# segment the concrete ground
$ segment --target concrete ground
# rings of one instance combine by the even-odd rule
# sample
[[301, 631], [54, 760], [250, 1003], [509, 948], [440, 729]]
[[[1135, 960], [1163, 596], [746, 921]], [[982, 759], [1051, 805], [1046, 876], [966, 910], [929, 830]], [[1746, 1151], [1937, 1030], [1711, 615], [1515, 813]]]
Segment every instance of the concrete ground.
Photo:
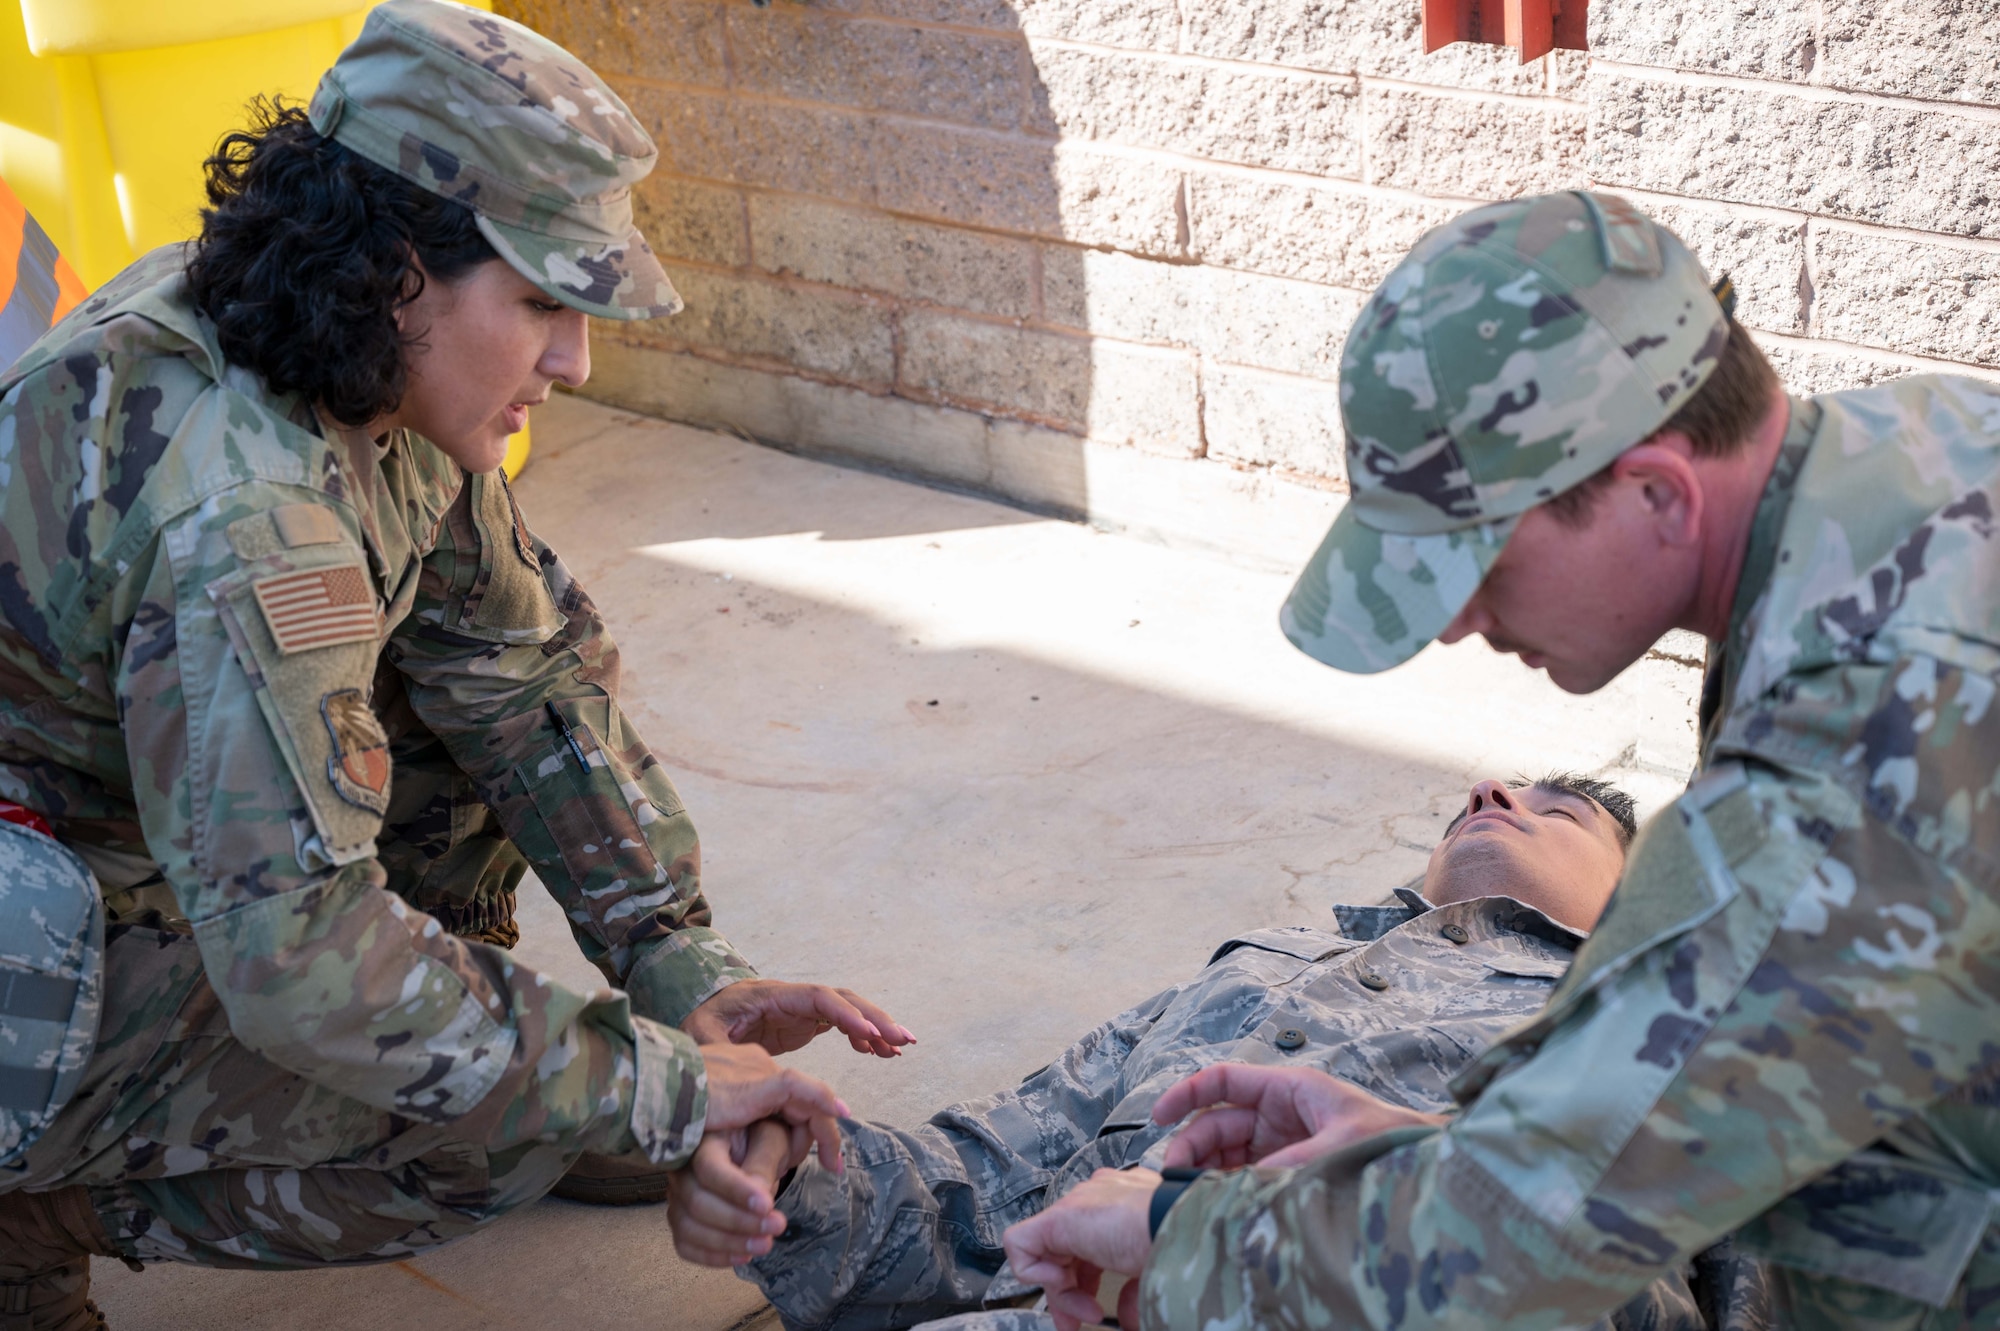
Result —
[[[1429, 846], [1474, 779], [1563, 768], [1615, 777], [1654, 809], [1676, 791], [1693, 761], [1696, 671], [1663, 655], [1640, 663], [1600, 694], [1577, 700], [1480, 645], [1430, 649], [1405, 668], [1368, 679], [1338, 675], [1290, 649], [1274, 626], [1288, 578], [560, 397], [536, 415], [536, 460], [516, 488], [531, 523], [568, 561], [598, 601], [625, 650], [625, 705], [672, 773], [703, 834], [706, 884], [722, 930], [770, 976], [841, 983], [872, 995], [921, 1037], [912, 1053], [884, 1064], [823, 1042], [792, 1059], [835, 1083], [858, 1115], [901, 1122], [1016, 1081], [1105, 1017], [1197, 969], [1219, 941], [1253, 926], [1324, 920], [1330, 902], [1376, 900], [1420, 869]], [[748, 1328], [769, 1318], [750, 1286], [674, 1258], [662, 1208], [603, 1210], [547, 1200], [452, 1248], [388, 1266], [285, 1276], [97, 1264], [99, 1299], [116, 1331], [219, 1328]], [[528, 884], [521, 954], [561, 980], [595, 985], [547, 894]]]

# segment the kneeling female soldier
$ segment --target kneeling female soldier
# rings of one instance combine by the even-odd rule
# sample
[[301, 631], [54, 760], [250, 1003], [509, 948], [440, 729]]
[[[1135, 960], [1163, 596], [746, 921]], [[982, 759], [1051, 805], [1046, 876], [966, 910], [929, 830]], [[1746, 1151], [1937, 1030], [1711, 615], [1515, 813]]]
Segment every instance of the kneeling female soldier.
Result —
[[[618, 98], [580, 62], [520, 26], [435, 0], [389, 0], [321, 83], [308, 112], [276, 110], [212, 159], [201, 239], [142, 259], [59, 324], [0, 380], [0, 885], [0, 1309], [34, 1327], [90, 1327], [86, 1254], [275, 1269], [396, 1258], [468, 1232], [547, 1190], [584, 1151], [675, 1168], [703, 1136], [776, 1114], [829, 1127], [833, 1093], [769, 1058], [831, 1026], [884, 1057], [909, 1034], [845, 991], [759, 980], [709, 923], [693, 829], [667, 777], [618, 707], [618, 656], [589, 598], [525, 524], [496, 468], [528, 405], [588, 374], [585, 314], [629, 320], [672, 314], [680, 303], [631, 219], [628, 188], [652, 166], [655, 148]], [[565, 908], [580, 944], [621, 991], [578, 995], [510, 961], [513, 889], [529, 864]]]

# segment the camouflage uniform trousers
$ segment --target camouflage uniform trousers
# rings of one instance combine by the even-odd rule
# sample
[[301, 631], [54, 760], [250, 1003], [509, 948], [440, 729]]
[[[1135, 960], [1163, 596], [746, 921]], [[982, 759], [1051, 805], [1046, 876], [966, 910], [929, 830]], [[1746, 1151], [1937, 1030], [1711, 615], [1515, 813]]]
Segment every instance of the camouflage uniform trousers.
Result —
[[[83, 1185], [121, 1256], [223, 1267], [281, 1269], [395, 1260], [465, 1235], [547, 1192], [592, 1141], [573, 1141], [565, 1149], [535, 1143], [498, 1154], [454, 1137], [450, 1125], [429, 1125], [362, 1104], [280, 1068], [234, 1039], [191, 936], [177, 928], [114, 923], [107, 932], [105, 997], [98, 1042], [82, 1085], [45, 1135], [29, 1149], [22, 1174], [0, 1175], [0, 1191]], [[456, 768], [423, 762], [419, 744], [400, 758], [381, 854], [397, 892], [465, 936], [511, 944], [513, 891], [526, 866]], [[222, 1156], [204, 1145], [221, 1122], [232, 1125], [231, 1141], [250, 1143]]]

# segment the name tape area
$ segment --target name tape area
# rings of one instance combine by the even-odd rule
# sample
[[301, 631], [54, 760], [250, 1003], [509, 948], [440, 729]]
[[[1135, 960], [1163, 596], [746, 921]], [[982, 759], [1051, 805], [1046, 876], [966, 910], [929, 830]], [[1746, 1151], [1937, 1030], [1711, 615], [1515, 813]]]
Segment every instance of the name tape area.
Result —
[[378, 613], [366, 575], [360, 566], [337, 566], [274, 576], [254, 582], [253, 589], [277, 648], [285, 654], [376, 638]]

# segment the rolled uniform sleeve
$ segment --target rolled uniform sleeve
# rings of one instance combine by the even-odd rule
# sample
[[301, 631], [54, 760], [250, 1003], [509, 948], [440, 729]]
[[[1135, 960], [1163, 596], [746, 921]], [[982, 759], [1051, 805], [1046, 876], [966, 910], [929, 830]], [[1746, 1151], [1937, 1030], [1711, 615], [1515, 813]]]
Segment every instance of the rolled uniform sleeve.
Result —
[[622, 994], [578, 995], [511, 961], [500, 950], [466, 945], [389, 893], [373, 851], [390, 776], [384, 739], [365, 701], [376, 660], [379, 611], [351, 519], [330, 537], [291, 550], [274, 541], [246, 556], [232, 539], [288, 501], [329, 502], [313, 492], [249, 483], [211, 497], [191, 513], [164, 524], [111, 590], [126, 632], [117, 664], [118, 699], [136, 799], [147, 841], [192, 927], [208, 975], [238, 1039], [282, 1067], [374, 1107], [454, 1129], [491, 1150], [539, 1140], [615, 1152], [640, 1148], [667, 1164], [689, 1155], [705, 1121], [705, 1081], [700, 1057], [685, 1036], [634, 1016]]
[[1536, 1326], [1584, 1324], [1728, 1232], [1787, 1272], [1869, 1286], [1869, 1295], [1948, 1306], [1989, 1224], [1994, 1149], [1967, 1089], [1991, 1066], [2000, 992], [1990, 961], [2000, 943], [2000, 831], [1992, 814], [2000, 735], [1993, 679], [1922, 655], [1798, 676], [1735, 735], [1738, 761], [1723, 761], [1642, 831], [1613, 904], [1543, 1014], [1485, 1054], [1457, 1088], [1475, 1099], [1448, 1128], [1385, 1136], [1295, 1170], [1246, 1170], [1199, 1181], [1169, 1213], [1142, 1281], [1145, 1327]]
[[635, 1012], [674, 1026], [720, 988], [756, 973], [714, 928], [700, 882], [700, 852], [694, 827], [669, 778], [618, 706], [619, 653], [593, 603], [553, 552], [530, 534], [502, 477], [474, 475], [444, 521], [436, 547], [424, 565], [415, 609], [391, 641], [391, 654], [416, 712], [480, 789], [510, 837], [563, 907], [584, 954], [630, 995]]

